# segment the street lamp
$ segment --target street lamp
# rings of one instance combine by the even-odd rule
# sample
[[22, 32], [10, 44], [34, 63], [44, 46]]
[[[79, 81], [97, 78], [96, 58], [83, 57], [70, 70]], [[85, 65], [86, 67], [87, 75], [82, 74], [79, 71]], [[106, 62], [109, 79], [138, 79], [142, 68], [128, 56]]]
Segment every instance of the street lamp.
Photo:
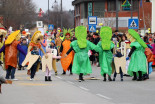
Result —
[[[61, 1], [61, 12], [60, 10], [61, 14], [61, 30], [63, 28], [62, 17], [62, 0]], [[57, 2], [56, 0], [55, 1], [54, 3], [58, 3]], [[54, 8], [53, 4], [52, 7], [53, 8]]]

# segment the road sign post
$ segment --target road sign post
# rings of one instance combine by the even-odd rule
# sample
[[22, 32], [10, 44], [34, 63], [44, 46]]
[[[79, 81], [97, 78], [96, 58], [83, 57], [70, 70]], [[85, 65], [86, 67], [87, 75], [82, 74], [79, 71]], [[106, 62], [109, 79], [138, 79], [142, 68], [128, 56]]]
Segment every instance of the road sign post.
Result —
[[88, 25], [97, 25], [97, 16], [88, 16]]
[[128, 29], [139, 29], [139, 20], [137, 19], [129, 19], [128, 22]]
[[96, 25], [89, 25], [89, 31], [92, 32], [96, 32]]
[[49, 26], [48, 24], [48, 30], [54, 30], [54, 25], [50, 24]]

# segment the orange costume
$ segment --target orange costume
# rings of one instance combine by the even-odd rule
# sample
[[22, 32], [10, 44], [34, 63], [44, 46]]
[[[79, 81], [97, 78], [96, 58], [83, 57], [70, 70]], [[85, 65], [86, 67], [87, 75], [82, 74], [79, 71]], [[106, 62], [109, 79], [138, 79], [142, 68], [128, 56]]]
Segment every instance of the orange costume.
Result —
[[18, 49], [17, 51], [17, 46], [20, 42], [16, 40], [11, 43], [13, 44], [7, 45], [5, 47], [5, 68], [8, 69], [8, 66], [11, 66], [15, 68], [17, 67], [17, 53]]
[[[63, 58], [61, 58], [61, 63], [62, 67], [65, 72], [68, 70], [69, 70], [69, 66], [72, 64], [74, 55], [74, 54], [73, 50], [67, 57]], [[63, 47], [62, 53], [61, 56], [64, 56], [71, 47], [70, 48], [71, 41], [66, 39], [62, 44], [61, 49]]]

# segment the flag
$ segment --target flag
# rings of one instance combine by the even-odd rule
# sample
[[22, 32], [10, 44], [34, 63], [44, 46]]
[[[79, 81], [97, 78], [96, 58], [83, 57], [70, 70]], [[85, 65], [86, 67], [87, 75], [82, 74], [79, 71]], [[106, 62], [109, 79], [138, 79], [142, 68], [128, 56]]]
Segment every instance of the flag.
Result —
[[42, 9], [40, 8], [39, 10], [38, 17], [42, 17], [43, 12], [44, 13]]
[[142, 7], [142, 0], [140, 2], [140, 7]]

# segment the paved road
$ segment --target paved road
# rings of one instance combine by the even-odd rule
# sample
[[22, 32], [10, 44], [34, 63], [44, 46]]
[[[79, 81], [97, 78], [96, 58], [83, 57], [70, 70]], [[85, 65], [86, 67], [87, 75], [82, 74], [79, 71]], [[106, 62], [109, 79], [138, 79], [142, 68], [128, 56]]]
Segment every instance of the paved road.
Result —
[[86, 81], [79, 83], [76, 79], [79, 77], [76, 75], [70, 76], [68, 72], [65, 76], [61, 75], [62, 71], [62, 69], [60, 63], [57, 63], [58, 72], [58, 76], [52, 75], [52, 82], [44, 82], [44, 75], [41, 71], [37, 73], [35, 81], [29, 81], [28, 75], [27, 77], [26, 75], [26, 71], [17, 71], [16, 76], [19, 80], [20, 81], [15, 81], [14, 80], [13, 85], [3, 85], [3, 93], [0, 97], [0, 104], [154, 104], [155, 100], [154, 98], [155, 96], [155, 82], [154, 84], [155, 78], [155, 72], [151, 74], [150, 79], [146, 81], [140, 82], [135, 81], [131, 81], [132, 77], [124, 77], [124, 81], [122, 83], [118, 74], [117, 78], [115, 82], [103, 82], [102, 79], [103, 79], [99, 74], [101, 69], [94, 66], [92, 66], [93, 70], [93, 74], [89, 76], [85, 76], [85, 78], [95, 77], [101, 80], [84, 80]]

